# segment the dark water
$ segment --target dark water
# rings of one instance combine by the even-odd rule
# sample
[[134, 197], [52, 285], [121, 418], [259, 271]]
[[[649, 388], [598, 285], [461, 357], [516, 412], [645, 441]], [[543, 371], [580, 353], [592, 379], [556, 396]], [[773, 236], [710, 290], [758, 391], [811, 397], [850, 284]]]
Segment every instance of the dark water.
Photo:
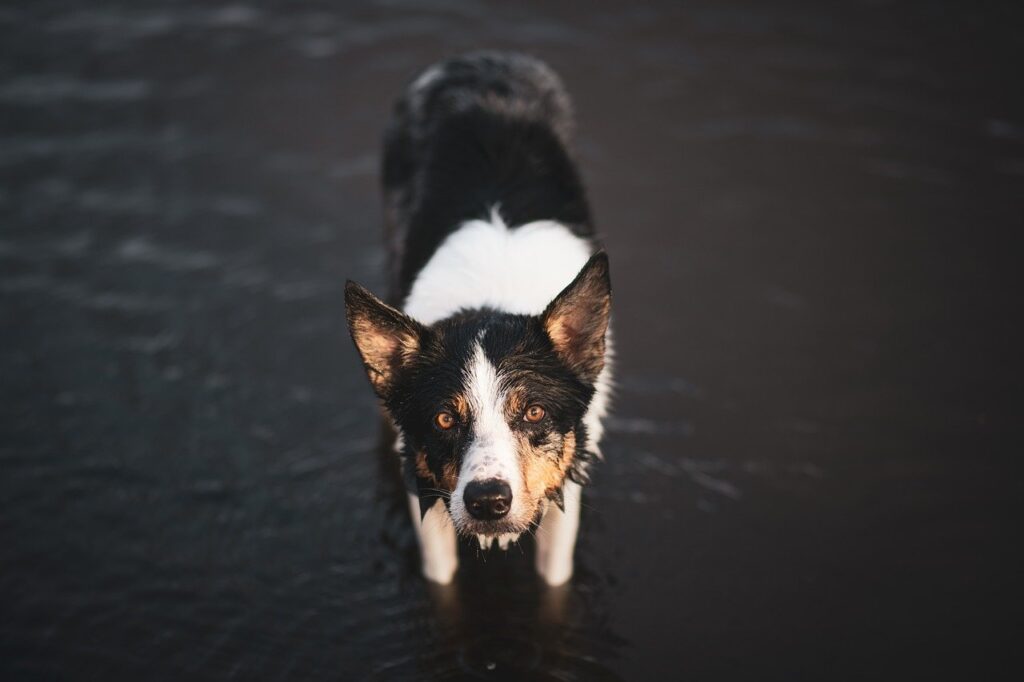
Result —
[[[1007, 675], [1022, 633], [1017, 475], [1022, 413], [1019, 282], [1024, 179], [1021, 23], [1013, 10], [923, 3], [693, 4], [398, 2], [367, 4], [8, 3], [0, 12], [0, 434], [0, 677], [6, 679], [806, 679]], [[529, 569], [530, 546], [476, 563], [469, 549], [457, 593], [431, 593], [417, 576], [412, 533], [380, 470], [374, 402], [343, 325], [342, 285], [350, 277], [384, 291], [377, 172], [379, 136], [391, 99], [418, 70], [445, 53], [476, 47], [516, 47], [545, 58], [564, 76], [578, 104], [581, 158], [612, 258], [620, 386], [606, 454], [586, 499], [577, 578], [567, 591], [540, 593]]]

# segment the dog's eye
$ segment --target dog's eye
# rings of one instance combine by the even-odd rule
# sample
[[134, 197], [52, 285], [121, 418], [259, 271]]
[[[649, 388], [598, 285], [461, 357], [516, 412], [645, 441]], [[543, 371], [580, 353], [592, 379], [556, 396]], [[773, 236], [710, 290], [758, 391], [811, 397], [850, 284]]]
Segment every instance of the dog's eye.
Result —
[[455, 424], [455, 417], [449, 412], [442, 411], [437, 414], [434, 419], [434, 422], [437, 427], [442, 430], [450, 430]]
[[544, 418], [546, 413], [544, 409], [541, 405], [535, 404], [527, 408], [524, 414], [524, 420], [531, 423], [538, 423]]

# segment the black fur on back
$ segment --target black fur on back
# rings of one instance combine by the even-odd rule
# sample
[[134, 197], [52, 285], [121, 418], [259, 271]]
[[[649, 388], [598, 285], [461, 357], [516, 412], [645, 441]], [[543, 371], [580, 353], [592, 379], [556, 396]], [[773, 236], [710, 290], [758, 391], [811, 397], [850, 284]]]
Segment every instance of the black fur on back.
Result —
[[511, 53], [479, 52], [456, 57], [430, 68], [398, 101], [386, 136], [382, 171], [391, 273], [391, 300], [398, 305], [405, 299], [416, 276], [446, 237], [469, 219], [488, 219], [495, 205], [506, 225], [515, 226], [542, 219], [561, 222], [579, 236], [593, 239], [592, 220], [582, 181], [569, 149], [573, 127], [570, 101], [558, 77], [545, 64], [529, 56]]

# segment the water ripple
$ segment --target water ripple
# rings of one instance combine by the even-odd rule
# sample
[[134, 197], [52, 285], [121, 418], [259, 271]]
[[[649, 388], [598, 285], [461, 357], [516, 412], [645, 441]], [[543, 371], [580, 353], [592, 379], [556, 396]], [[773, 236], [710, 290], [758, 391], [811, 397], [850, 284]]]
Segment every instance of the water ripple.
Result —
[[188, 28], [213, 29], [230, 29], [247, 28], [256, 24], [263, 15], [260, 11], [246, 5], [237, 4], [207, 9], [190, 8], [186, 9], [160, 8], [147, 11], [143, 9], [123, 11], [108, 8], [83, 10], [62, 15], [48, 24], [47, 30], [57, 33], [84, 33], [95, 36], [115, 38], [119, 40], [133, 40], [149, 38]]
[[152, 86], [148, 81], [138, 80], [87, 81], [60, 75], [20, 76], [0, 85], [0, 101], [19, 104], [47, 104], [66, 101], [95, 102], [115, 102], [120, 103], [144, 99], [152, 93]]
[[124, 241], [116, 250], [116, 255], [121, 259], [128, 262], [151, 264], [172, 271], [184, 271], [208, 269], [219, 265], [220, 261], [216, 256], [210, 253], [201, 251], [186, 251], [155, 244], [144, 237], [136, 237]]

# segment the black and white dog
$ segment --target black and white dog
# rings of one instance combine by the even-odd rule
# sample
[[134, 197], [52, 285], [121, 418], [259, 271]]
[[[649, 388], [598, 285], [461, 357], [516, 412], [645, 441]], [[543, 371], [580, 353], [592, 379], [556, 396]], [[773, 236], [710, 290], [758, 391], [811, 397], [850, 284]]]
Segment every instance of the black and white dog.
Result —
[[355, 283], [346, 284], [348, 325], [372, 384], [394, 425], [422, 555], [423, 575], [441, 584], [450, 582], [457, 568], [457, 534], [476, 538], [484, 549], [497, 542], [502, 549], [536, 525], [536, 568], [547, 584], [560, 585], [571, 577], [586, 466], [596, 457], [608, 400], [610, 374], [607, 334], [610, 311], [610, 285], [607, 256], [598, 250], [584, 189], [569, 149], [573, 126], [570, 101], [558, 77], [541, 61], [519, 54], [480, 52], [457, 57], [428, 68], [399, 99], [385, 140], [383, 178], [392, 282], [391, 307]]

